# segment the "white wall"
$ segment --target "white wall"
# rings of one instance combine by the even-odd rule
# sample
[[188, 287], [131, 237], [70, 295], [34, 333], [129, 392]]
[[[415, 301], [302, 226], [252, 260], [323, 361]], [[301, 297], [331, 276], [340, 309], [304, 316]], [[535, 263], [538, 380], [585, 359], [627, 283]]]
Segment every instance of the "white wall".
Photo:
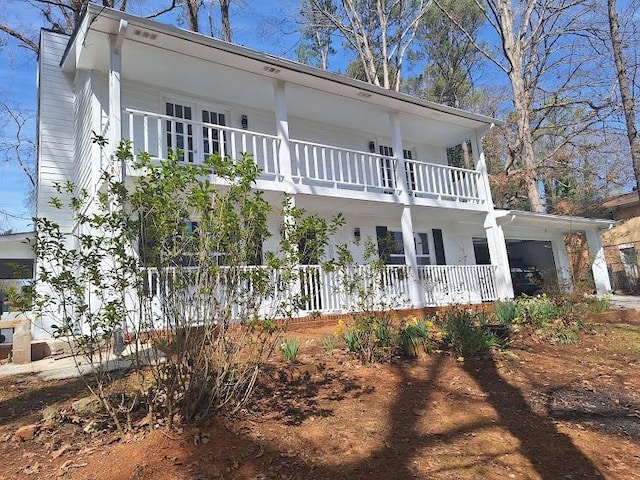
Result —
[[[216, 98], [215, 93], [209, 98], [188, 95], [183, 92], [165, 90], [146, 84], [124, 80], [122, 84], [122, 96], [123, 108], [127, 108], [164, 114], [166, 100], [192, 106], [195, 110], [194, 120], [200, 120], [200, 109], [207, 109], [225, 114], [226, 125], [241, 129], [241, 115], [248, 115], [249, 130], [272, 135], [276, 135], [276, 123], [275, 112], [253, 107], [242, 103], [242, 99]], [[289, 132], [292, 139], [368, 152], [369, 142], [374, 141], [377, 145], [391, 145], [391, 139], [379, 136], [353, 128], [344, 128], [289, 115]], [[407, 139], [404, 147], [414, 151], [414, 159], [434, 163], [446, 164], [446, 151], [444, 147], [425, 144]], [[154, 154], [157, 149], [157, 130], [154, 125], [150, 127], [149, 150]], [[142, 146], [142, 131], [141, 124], [136, 123], [134, 130], [135, 134], [134, 143]], [[124, 114], [122, 125], [124, 135], [129, 136], [129, 118]], [[389, 129], [387, 116], [380, 116], [381, 129]]]
[[64, 74], [59, 64], [69, 37], [65, 35], [42, 30], [41, 37], [41, 48], [38, 69], [38, 81], [39, 87], [38, 110], [39, 119], [38, 132], [38, 185], [36, 215], [57, 221], [65, 231], [71, 231], [71, 216], [68, 209], [57, 210], [49, 205], [48, 201], [53, 196], [59, 196], [53, 187], [56, 182], [62, 183], [74, 180], [75, 124], [75, 97], [73, 87], [73, 81]]

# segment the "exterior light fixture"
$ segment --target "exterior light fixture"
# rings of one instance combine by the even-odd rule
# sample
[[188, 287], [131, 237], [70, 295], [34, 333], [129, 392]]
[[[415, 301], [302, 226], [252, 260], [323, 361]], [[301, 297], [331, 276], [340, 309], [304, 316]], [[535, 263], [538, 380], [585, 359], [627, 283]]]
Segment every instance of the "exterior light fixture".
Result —
[[369, 144], [369, 150], [371, 153], [375, 153], [376, 149], [375, 143], [374, 141], [370, 141]]
[[247, 115], [243, 114], [241, 117], [241, 123], [242, 129], [247, 130], [248, 128], [248, 119]]
[[357, 228], [354, 228], [354, 233], [353, 231], [355, 241], [360, 241], [361, 237], [361, 231], [359, 227], [355, 227]]

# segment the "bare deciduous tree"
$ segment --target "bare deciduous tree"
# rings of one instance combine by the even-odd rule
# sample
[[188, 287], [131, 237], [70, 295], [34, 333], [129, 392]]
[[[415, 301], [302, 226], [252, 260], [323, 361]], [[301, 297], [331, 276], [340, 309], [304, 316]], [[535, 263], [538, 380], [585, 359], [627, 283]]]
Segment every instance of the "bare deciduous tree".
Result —
[[[622, 107], [625, 119], [627, 136], [629, 144], [633, 168], [637, 187], [640, 186], [640, 142], [636, 122], [635, 102], [631, 88], [632, 80], [625, 56], [622, 38], [620, 32], [620, 23], [615, 0], [607, 0], [607, 12], [612, 50], [615, 64], [617, 82], [622, 101]], [[640, 188], [637, 188], [638, 194], [640, 199]]]
[[[504, 166], [505, 173], [509, 173], [516, 163], [521, 163], [521, 173], [531, 209], [538, 212], [544, 210], [540, 192], [539, 173], [545, 166], [545, 160], [554, 156], [567, 143], [580, 134], [582, 125], [590, 126], [600, 106], [594, 104], [593, 100], [571, 92], [572, 87], [578, 83], [587, 63], [576, 46], [582, 43], [580, 39], [588, 27], [584, 20], [588, 11], [583, 0], [474, 0], [498, 38], [497, 49], [491, 50], [467, 31], [468, 38], [475, 43], [476, 48], [495, 64], [508, 77], [512, 92], [516, 132], [508, 146], [509, 157]], [[558, 130], [566, 139], [555, 143], [553, 152], [544, 152], [536, 148], [535, 143], [541, 129], [549, 136], [547, 120], [556, 108], [581, 110], [585, 114], [585, 119], [574, 119], [574, 129]], [[442, 7], [442, 0], [433, 1]], [[464, 27], [458, 23], [458, 27], [464, 31]]]
[[399, 0], [345, 0], [329, 2], [318, 0], [309, 0], [309, 4], [326, 18], [344, 38], [347, 44], [356, 52], [367, 82], [389, 89], [400, 91], [402, 73], [405, 59], [415, 39], [418, 28], [425, 14], [432, 6], [432, 0], [418, 0], [407, 2]]

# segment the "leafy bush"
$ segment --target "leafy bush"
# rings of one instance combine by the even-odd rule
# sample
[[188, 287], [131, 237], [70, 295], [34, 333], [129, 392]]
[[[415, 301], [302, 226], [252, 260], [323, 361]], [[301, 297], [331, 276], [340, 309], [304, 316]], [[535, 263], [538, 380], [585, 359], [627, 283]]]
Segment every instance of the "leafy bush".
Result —
[[498, 301], [494, 303], [494, 309], [495, 317], [498, 323], [502, 325], [509, 325], [516, 322], [520, 318], [521, 312], [519, 304], [515, 301]]
[[551, 298], [543, 294], [542, 296], [530, 297], [522, 297], [518, 302], [526, 321], [537, 327], [542, 327], [559, 317], [565, 314], [570, 307], [570, 303], [557, 303]]
[[291, 362], [295, 362], [297, 358], [299, 351], [300, 343], [298, 339], [294, 338], [288, 338], [283, 340], [280, 346], [280, 351], [284, 360]]
[[486, 350], [500, 347], [500, 342], [496, 336], [484, 329], [479, 320], [477, 315], [469, 311], [458, 308], [445, 312], [441, 323], [443, 332], [443, 342], [458, 355], [473, 355]]
[[[296, 222], [283, 221], [277, 252], [264, 252], [268, 264], [261, 268], [246, 268], [255, 262], [270, 231], [268, 221], [272, 207], [254, 187], [260, 170], [248, 154], [236, 159], [214, 155], [199, 165], [181, 163], [180, 152], [170, 152], [169, 160], [153, 161], [148, 154], [138, 153], [134, 159], [128, 142], [122, 142], [116, 153], [117, 160], [133, 162], [142, 174], [127, 185], [105, 171], [103, 188], [96, 198], [71, 183], [55, 185], [60, 197], [49, 200], [54, 209], [68, 209], [78, 227], [69, 234], [57, 223], [45, 218], [37, 218], [38, 238], [34, 249], [39, 257], [37, 279], [42, 286], [34, 303], [38, 314], [56, 324], [54, 335], [68, 339], [76, 355], [89, 365], [92, 377], [85, 379], [121, 433], [133, 428], [132, 410], [145, 406], [152, 426], [159, 421], [171, 427], [175, 418], [195, 423], [218, 411], [236, 412], [250, 399], [263, 365], [282, 341], [273, 319], [292, 315], [301, 301], [294, 293], [299, 282], [299, 239], [314, 238], [302, 252], [321, 258], [328, 238], [340, 223], [339, 219], [329, 221], [310, 216], [284, 198], [282, 219], [294, 218]], [[118, 392], [111, 391], [113, 376], [101, 366], [111, 358], [111, 339], [121, 329], [140, 341], [130, 342], [125, 353], [131, 361], [131, 381]], [[114, 393], [133, 400], [125, 404], [113, 404]], [[287, 342], [286, 354], [295, 358], [297, 347]], [[212, 175], [226, 184], [222, 190], [211, 182]], [[268, 301], [270, 309], [260, 308]]]
[[388, 360], [397, 348], [399, 343], [399, 336], [396, 328], [392, 323], [386, 312], [380, 312], [376, 315], [360, 314], [353, 314], [354, 321], [353, 325], [349, 326], [343, 334], [343, 338], [350, 352], [357, 355], [364, 363], [369, 363]]

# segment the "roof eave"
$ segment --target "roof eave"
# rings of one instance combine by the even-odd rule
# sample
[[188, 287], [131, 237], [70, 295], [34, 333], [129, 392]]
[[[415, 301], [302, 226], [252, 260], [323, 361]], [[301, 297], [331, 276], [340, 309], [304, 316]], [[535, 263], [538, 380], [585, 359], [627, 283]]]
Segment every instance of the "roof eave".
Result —
[[[88, 22], [88, 17], [92, 18], [97, 15], [115, 20], [124, 19], [131, 24], [144, 28], [153, 29], [180, 39], [205, 45], [233, 55], [237, 55], [270, 65], [274, 67], [288, 70], [354, 88], [367, 93], [384, 96], [404, 103], [411, 104], [446, 114], [463, 118], [483, 124], [477, 128], [478, 133], [484, 133], [494, 125], [504, 125], [502, 121], [483, 115], [458, 109], [390, 90], [336, 73], [329, 72], [297, 62], [254, 50], [200, 34], [156, 22], [152, 20], [135, 16], [127, 13], [93, 4], [89, 4], [78, 25]], [[68, 45], [77, 44], [80, 28], [76, 27]], [[63, 59], [64, 64], [70, 47], [68, 46]], [[92, 27], [88, 23], [87, 28]]]

